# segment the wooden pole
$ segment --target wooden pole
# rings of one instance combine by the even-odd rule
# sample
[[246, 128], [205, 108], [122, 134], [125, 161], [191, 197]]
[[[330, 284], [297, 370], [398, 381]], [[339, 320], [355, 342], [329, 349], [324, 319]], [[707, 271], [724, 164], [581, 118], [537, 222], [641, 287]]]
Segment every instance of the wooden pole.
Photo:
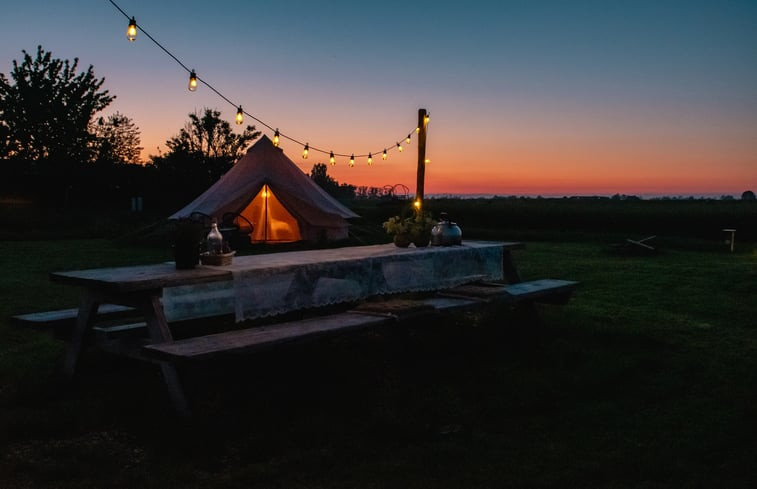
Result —
[[419, 130], [418, 137], [418, 156], [417, 173], [416, 196], [416, 201], [422, 202], [424, 197], [425, 164], [426, 134], [427, 136], [427, 116], [428, 114], [426, 109], [422, 108], [418, 110], [418, 126]]

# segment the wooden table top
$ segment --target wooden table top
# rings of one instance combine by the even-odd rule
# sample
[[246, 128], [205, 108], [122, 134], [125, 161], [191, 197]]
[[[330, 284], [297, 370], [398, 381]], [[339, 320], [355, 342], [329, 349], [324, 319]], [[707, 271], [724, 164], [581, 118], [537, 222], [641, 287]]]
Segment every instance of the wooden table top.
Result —
[[374, 257], [402, 255], [411, 256], [432, 253], [454, 253], [455, 249], [488, 247], [495, 246], [507, 250], [519, 249], [525, 247], [521, 242], [465, 241], [463, 245], [446, 247], [400, 248], [392, 244], [361, 246], [252, 255], [235, 257], [231, 265], [217, 266], [198, 265], [195, 269], [178, 270], [173, 262], [145, 265], [54, 272], [50, 273], [50, 281], [57, 283], [87, 287], [109, 292], [129, 292], [160, 289], [167, 287], [198, 284], [226, 280], [232, 280], [234, 271], [264, 269], [280, 266], [303, 265], [321, 262], [364, 259]]

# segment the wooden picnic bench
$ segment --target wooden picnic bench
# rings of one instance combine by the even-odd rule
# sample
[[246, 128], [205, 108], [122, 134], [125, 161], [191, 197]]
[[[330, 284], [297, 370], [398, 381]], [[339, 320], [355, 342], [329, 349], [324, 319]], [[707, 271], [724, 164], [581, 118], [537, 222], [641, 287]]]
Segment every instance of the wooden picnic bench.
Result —
[[[199, 266], [192, 270], [176, 270], [173, 263], [52, 273], [50, 277], [53, 282], [83, 287], [84, 293], [64, 360], [64, 374], [73, 375], [85, 336], [93, 330], [105, 350], [157, 363], [161, 368], [171, 401], [179, 414], [188, 416], [190, 412], [176, 369], [177, 364], [260, 350], [291, 342], [309, 340], [402, 321], [410, 315], [431, 314], [479, 306], [483, 303], [531, 304], [535, 301], [565, 301], [576, 286], [576, 282], [557, 280], [522, 281], [511, 255], [511, 251], [523, 248], [523, 243], [485, 242], [467, 242], [463, 246], [398, 249], [391, 244], [240, 257], [230, 266]], [[229, 298], [213, 288], [212, 298], [203, 296], [208, 285], [233, 291], [231, 304], [239, 321], [280, 311], [283, 306], [293, 310], [339, 302], [354, 305], [347, 309], [312, 317], [178, 339], [174, 339], [164, 307], [179, 317], [182, 310], [170, 301], [181, 301], [188, 287], [191, 307], [208, 300], [229, 307]], [[145, 322], [102, 327], [97, 324], [102, 303], [133, 307]], [[256, 280], [280, 277], [288, 279], [288, 289], [264, 300], [276, 303], [273, 309], [254, 297]], [[403, 292], [422, 292], [423, 297], [410, 300], [401, 297]], [[163, 294], [173, 287], [182, 288], [182, 294]], [[406, 269], [411, 273], [407, 276], [392, 274]], [[244, 280], [252, 276], [252, 286]]]
[[159, 343], [145, 345], [143, 349], [147, 355], [157, 359], [178, 362], [205, 360], [222, 355], [243, 353], [264, 349], [288, 342], [299, 341], [394, 323], [413, 317], [430, 315], [446, 311], [454, 311], [479, 306], [483, 303], [495, 303], [514, 304], [533, 301], [540, 302], [565, 302], [578, 284], [572, 281], [549, 279], [512, 284], [476, 283], [443, 290], [425, 298], [407, 299], [402, 298], [359, 305], [351, 310], [271, 325], [218, 333]]

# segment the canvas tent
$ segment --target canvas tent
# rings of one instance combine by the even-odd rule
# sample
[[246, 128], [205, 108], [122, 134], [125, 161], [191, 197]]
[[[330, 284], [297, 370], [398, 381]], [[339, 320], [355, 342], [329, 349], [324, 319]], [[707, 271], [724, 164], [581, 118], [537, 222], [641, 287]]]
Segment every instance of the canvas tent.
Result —
[[232, 168], [207, 190], [184, 208], [172, 215], [170, 219], [188, 217], [193, 213], [198, 212], [221, 220], [226, 213], [242, 215], [244, 219], [237, 219], [241, 224], [245, 219], [254, 225], [251, 237], [252, 242], [289, 242], [303, 240], [312, 242], [343, 239], [347, 237], [349, 224], [345, 219], [359, 217], [329, 195], [296, 166], [267, 136], [263, 135]]

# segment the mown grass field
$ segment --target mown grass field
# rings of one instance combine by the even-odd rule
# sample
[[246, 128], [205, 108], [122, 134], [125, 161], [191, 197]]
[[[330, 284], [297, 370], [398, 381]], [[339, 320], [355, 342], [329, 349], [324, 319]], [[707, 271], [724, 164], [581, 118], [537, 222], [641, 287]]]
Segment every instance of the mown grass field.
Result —
[[[380, 331], [279, 349], [253, 357], [183, 371], [197, 415], [189, 424], [174, 418], [157, 368], [88, 351], [75, 382], [63, 387], [55, 375], [64, 344], [45, 333], [12, 327], [8, 318], [13, 314], [71, 306], [77, 302], [76, 290], [48, 283], [48, 271], [169, 260], [167, 249], [104, 239], [0, 240], [3, 271], [0, 284], [0, 488], [50, 488], [378, 487], [657, 488], [708, 487], [749, 488], [757, 484], [757, 304], [757, 254], [754, 241], [738, 241], [737, 253], [728, 253], [716, 226], [711, 239], [695, 230], [661, 235], [661, 252], [650, 257], [614, 254], [608, 244], [643, 229], [616, 228], [594, 234], [583, 226], [512, 230], [514, 217], [443, 203], [464, 229], [464, 238], [515, 239], [533, 236], [515, 258], [525, 279], [549, 277], [579, 280], [582, 284], [568, 305], [541, 307], [541, 324], [526, 323], [515, 311], [499, 308], [408, 326], [406, 335]], [[359, 224], [363, 240], [378, 239], [375, 216]], [[645, 223], [659, 222], [652, 214]]]

